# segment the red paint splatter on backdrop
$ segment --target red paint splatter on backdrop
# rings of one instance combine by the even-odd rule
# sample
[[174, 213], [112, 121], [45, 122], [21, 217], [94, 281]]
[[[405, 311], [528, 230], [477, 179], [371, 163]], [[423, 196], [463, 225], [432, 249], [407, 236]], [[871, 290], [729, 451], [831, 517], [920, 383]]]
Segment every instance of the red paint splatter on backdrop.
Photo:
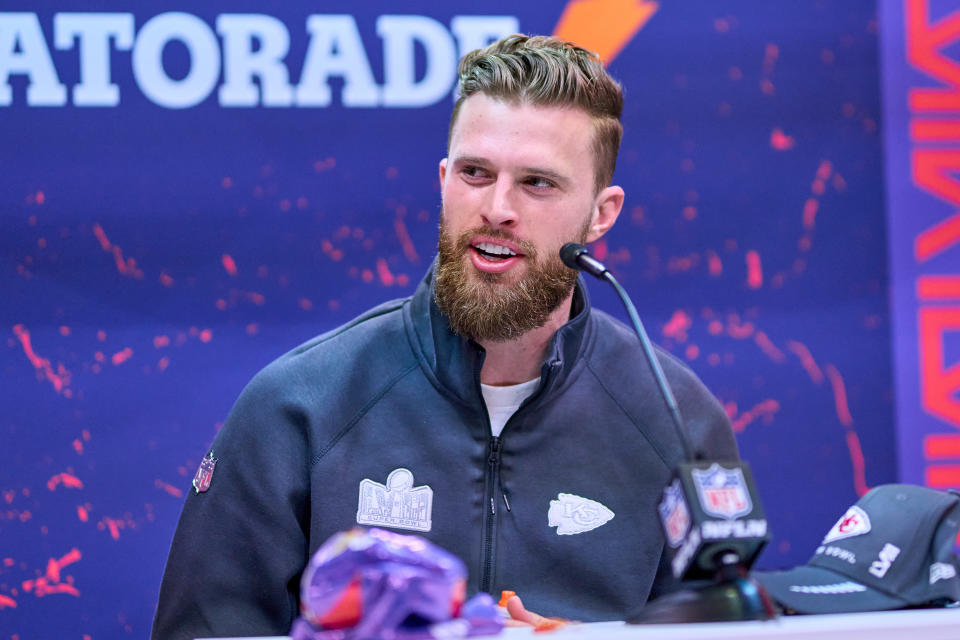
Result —
[[717, 277], [721, 275], [723, 270], [722, 262], [718, 255], [710, 249], [707, 253], [708, 267], [710, 276]]
[[376, 264], [377, 273], [382, 284], [386, 286], [392, 286], [395, 282], [395, 278], [389, 269], [389, 266], [384, 258], [378, 258]]
[[841, 375], [835, 367], [831, 364], [827, 364], [825, 368], [827, 376], [831, 383], [834, 392], [836, 412], [841, 423], [844, 427], [853, 426], [853, 419], [848, 406], [845, 385]]
[[754, 324], [748, 321], [741, 323], [739, 316], [735, 314], [730, 314], [727, 319], [727, 325], [726, 329], [728, 334], [735, 339], [744, 339], [753, 335], [755, 330]]
[[815, 198], [811, 197], [806, 201], [803, 209], [802, 220], [803, 227], [808, 230], [813, 229], [817, 212], [819, 207], [819, 201]]
[[137, 266], [136, 260], [132, 258], [124, 258], [122, 250], [120, 247], [111, 243], [99, 223], [93, 224], [93, 231], [103, 250], [113, 255], [115, 264], [119, 273], [123, 275], [139, 279], [143, 279], [143, 272]]
[[49, 360], [41, 357], [33, 350], [30, 333], [23, 325], [19, 324], [13, 327], [13, 333], [20, 343], [26, 356], [40, 377], [50, 382], [57, 393], [63, 393], [70, 384], [71, 372], [65, 368], [62, 362], [58, 364], [55, 372]]
[[729, 407], [727, 410], [728, 416], [731, 418], [733, 430], [736, 434], [744, 431], [748, 425], [758, 419], [763, 419], [766, 424], [772, 422], [773, 416], [779, 411], [780, 407], [779, 402], [773, 399], [766, 399], [747, 411], [735, 417], [736, 413], [736, 405], [732, 404], [734, 413], [731, 416]]
[[65, 582], [61, 582], [61, 569], [80, 560], [82, 556], [78, 549], [74, 548], [59, 559], [49, 559], [47, 565], [45, 574], [35, 579], [23, 581], [21, 585], [25, 592], [32, 593], [39, 598], [48, 595], [62, 593], [79, 597], [80, 593], [73, 585], [73, 576], [66, 576]]
[[746, 263], [748, 272], [747, 283], [751, 289], [759, 289], [763, 283], [763, 277], [761, 261], [758, 251], [751, 250], [746, 253]]
[[848, 405], [845, 383], [841, 375], [834, 365], [828, 364], [824, 367], [827, 377], [831, 383], [835, 399], [835, 405], [838, 418], [846, 432], [846, 439], [852, 463], [855, 489], [858, 495], [862, 496], [869, 491], [865, 478], [865, 463], [858, 435], [854, 428], [854, 421]]
[[691, 316], [682, 310], [675, 310], [673, 315], [663, 328], [662, 332], [664, 336], [678, 340], [680, 342], [686, 341], [687, 337], [687, 331], [692, 325]]
[[47, 481], [47, 486], [50, 491], [54, 491], [58, 485], [62, 484], [66, 488], [82, 489], [84, 485], [77, 477], [69, 473], [64, 472], [53, 476]]
[[411, 239], [406, 226], [399, 214], [394, 221], [394, 227], [395, 233], [401, 245], [404, 254], [408, 261], [412, 263], [419, 263], [419, 256], [414, 244]]
[[127, 347], [122, 350], [112, 355], [111, 360], [112, 364], [116, 366], [121, 364], [125, 362], [131, 358], [133, 354], [133, 350], [129, 347]]
[[779, 348], [778, 349], [764, 332], [759, 331], [755, 334], [754, 339], [763, 352], [775, 362], [782, 362], [786, 359], [784, 354]]
[[777, 127], [772, 130], [770, 137], [770, 146], [774, 149], [780, 151], [785, 151], [791, 149], [795, 146], [795, 139], [791, 136], [786, 135], [781, 128]]
[[159, 488], [163, 490], [172, 496], [179, 498], [183, 496], [183, 491], [176, 487], [159, 479], [155, 479], [155, 487]]
[[228, 274], [235, 277], [237, 274], [237, 267], [235, 262], [233, 258], [228, 254], [223, 254], [221, 258], [222, 265]]
[[607, 257], [608, 249], [608, 245], [605, 239], [601, 238], [596, 241], [592, 244], [591, 252], [597, 260], [604, 261]]
[[787, 348], [799, 358], [802, 365], [813, 382], [820, 385], [824, 381], [824, 376], [809, 350], [804, 344], [794, 340], [787, 340]]
[[124, 525], [123, 521], [115, 519], [105, 516], [98, 524], [98, 529], [102, 530], [106, 527], [109, 531], [110, 536], [115, 540], [119, 540], [119, 531]]

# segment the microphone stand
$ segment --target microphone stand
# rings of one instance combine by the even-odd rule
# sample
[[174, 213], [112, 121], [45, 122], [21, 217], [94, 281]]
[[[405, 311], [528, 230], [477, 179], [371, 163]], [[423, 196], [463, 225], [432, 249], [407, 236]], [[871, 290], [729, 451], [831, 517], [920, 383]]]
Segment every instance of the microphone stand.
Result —
[[682, 446], [685, 460], [675, 470], [657, 508], [666, 538], [671, 570], [682, 588], [652, 601], [626, 620], [632, 624], [649, 624], [770, 619], [777, 616], [771, 599], [762, 587], [748, 578], [748, 570], [769, 538], [766, 520], [748, 466], [743, 461], [709, 461], [695, 449], [684, 424], [675, 398], [635, 307], [626, 292], [609, 270], [580, 244], [567, 242], [561, 249], [560, 256], [566, 266], [592, 275], [611, 284], [625, 307]]

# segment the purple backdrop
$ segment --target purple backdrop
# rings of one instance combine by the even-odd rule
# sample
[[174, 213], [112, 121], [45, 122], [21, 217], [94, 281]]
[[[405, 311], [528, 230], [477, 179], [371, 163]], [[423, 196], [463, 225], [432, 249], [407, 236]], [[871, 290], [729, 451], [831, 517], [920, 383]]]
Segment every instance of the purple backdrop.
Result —
[[[431, 2], [299, 5], [250, 2], [140, 3], [132, 14], [123, 3], [105, 2], [92, 15], [86, 2], [7, 6], [0, 15], [0, 237], [0, 330], [6, 334], [0, 345], [0, 638], [146, 636], [166, 552], [192, 474], [241, 388], [256, 371], [280, 353], [385, 299], [409, 294], [433, 258], [438, 210], [437, 162], [443, 155], [451, 101], [452, 61], [463, 47], [505, 30], [564, 33], [604, 52], [626, 91], [625, 136], [616, 178], [629, 194], [620, 223], [594, 251], [616, 269], [656, 339], [692, 366], [728, 409], [769, 514], [775, 538], [760, 560], [764, 568], [804, 563], [833, 521], [869, 486], [897, 479], [896, 469], [878, 70], [878, 21], [873, 1], [823, 0], [808, 3], [591, 1], [444, 5]], [[611, 293], [593, 286], [595, 304], [620, 315]], [[251, 67], [264, 71], [255, 83], [247, 79]]]

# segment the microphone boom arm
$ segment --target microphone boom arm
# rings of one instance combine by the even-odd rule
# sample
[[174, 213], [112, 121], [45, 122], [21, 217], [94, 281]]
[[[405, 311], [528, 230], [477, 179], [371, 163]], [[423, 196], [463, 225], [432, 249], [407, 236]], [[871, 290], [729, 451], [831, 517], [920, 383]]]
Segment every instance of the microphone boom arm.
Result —
[[605, 270], [601, 278], [610, 283], [615, 289], [629, 316], [666, 405], [681, 441], [684, 452], [684, 458], [689, 461], [695, 461], [702, 458], [699, 451], [694, 450], [679, 410], [677, 402], [655, 353], [653, 346], [640, 319], [636, 309], [626, 292], [610, 271]]

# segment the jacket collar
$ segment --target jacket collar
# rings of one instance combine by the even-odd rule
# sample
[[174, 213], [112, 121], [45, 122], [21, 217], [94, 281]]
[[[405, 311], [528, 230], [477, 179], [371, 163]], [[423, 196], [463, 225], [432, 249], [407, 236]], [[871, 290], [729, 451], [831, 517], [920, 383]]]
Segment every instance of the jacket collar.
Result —
[[[434, 263], [421, 282], [411, 300], [407, 313], [408, 328], [422, 365], [442, 390], [452, 394], [461, 402], [478, 409], [482, 406], [479, 381], [486, 350], [477, 343], [457, 334], [451, 329], [447, 317], [437, 306], [434, 295]], [[581, 364], [582, 358], [591, 343], [591, 308], [587, 291], [582, 278], [578, 277], [575, 286], [570, 320], [554, 333], [546, 352], [541, 370], [541, 384], [533, 399], [537, 402], [546, 390], [559, 388]]]

